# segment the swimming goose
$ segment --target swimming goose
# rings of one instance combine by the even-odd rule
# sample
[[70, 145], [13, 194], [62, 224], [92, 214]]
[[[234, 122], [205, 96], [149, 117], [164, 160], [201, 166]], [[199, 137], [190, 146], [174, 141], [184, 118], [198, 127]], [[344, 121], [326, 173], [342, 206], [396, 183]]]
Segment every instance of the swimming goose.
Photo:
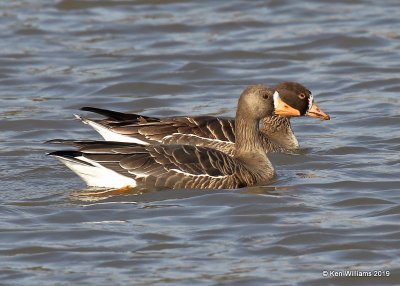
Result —
[[248, 86], [242, 93], [239, 99], [235, 121], [235, 140], [233, 156], [212, 148], [191, 145], [169, 144], [143, 145], [133, 143], [98, 141], [68, 141], [56, 140], [51, 143], [64, 143], [78, 146], [78, 151], [58, 151], [48, 154], [57, 158], [78, 175], [90, 186], [115, 188], [141, 186], [181, 189], [211, 189], [234, 188], [266, 184], [274, 177], [274, 169], [266, 155], [264, 147], [259, 135], [259, 122], [264, 117], [273, 115], [274, 113], [288, 117], [304, 115], [304, 106], [309, 105], [309, 99], [305, 97], [300, 97], [295, 94], [281, 95], [276, 91], [261, 85]]
[[[234, 151], [235, 133], [235, 120], [231, 118], [216, 117], [210, 116], [185, 116], [161, 118], [142, 116], [144, 115], [122, 113], [93, 107], [83, 107], [81, 110], [97, 113], [108, 117], [102, 120], [94, 120], [77, 116], [82, 122], [91, 126], [102, 135], [105, 140], [110, 141], [132, 142], [145, 145], [157, 143], [170, 144], [187, 144], [214, 148], [229, 154], [233, 155]], [[260, 138], [266, 152], [289, 152], [299, 148], [299, 144], [292, 130], [289, 118], [276, 115], [265, 116], [261, 121], [260, 128]], [[297, 107], [302, 115], [306, 114], [309, 116], [329, 120], [329, 116], [320, 110], [314, 102], [312, 94], [307, 88], [300, 84], [295, 82], [283, 82], [274, 87], [281, 97], [304, 97], [309, 100], [303, 102]]]

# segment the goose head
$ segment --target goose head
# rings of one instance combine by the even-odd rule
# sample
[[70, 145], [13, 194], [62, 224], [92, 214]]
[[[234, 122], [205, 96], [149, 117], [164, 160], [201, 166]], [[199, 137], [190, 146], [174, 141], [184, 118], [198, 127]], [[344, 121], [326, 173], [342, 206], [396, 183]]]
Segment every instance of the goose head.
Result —
[[274, 105], [274, 90], [263, 85], [251, 85], [246, 88], [242, 93], [239, 99], [238, 105], [237, 114], [244, 118], [259, 120], [264, 117], [273, 115], [275, 110]]
[[303, 116], [307, 116], [312, 117], [319, 118], [323, 120], [330, 120], [330, 116], [321, 110], [314, 101], [314, 98], [310, 90], [300, 84], [296, 82], [284, 82], [277, 85], [274, 89], [274, 104], [275, 110], [274, 114], [276, 115], [288, 117]]

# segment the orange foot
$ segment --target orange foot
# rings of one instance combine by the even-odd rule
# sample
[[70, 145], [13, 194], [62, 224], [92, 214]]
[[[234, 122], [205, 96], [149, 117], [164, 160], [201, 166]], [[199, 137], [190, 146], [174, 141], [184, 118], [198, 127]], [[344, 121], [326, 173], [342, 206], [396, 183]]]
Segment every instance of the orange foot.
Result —
[[88, 201], [96, 201], [109, 198], [112, 197], [119, 196], [131, 193], [134, 191], [134, 188], [130, 186], [124, 186], [124, 187], [117, 189], [108, 190], [100, 191], [83, 192], [79, 192], [72, 194], [72, 196], [81, 200]]

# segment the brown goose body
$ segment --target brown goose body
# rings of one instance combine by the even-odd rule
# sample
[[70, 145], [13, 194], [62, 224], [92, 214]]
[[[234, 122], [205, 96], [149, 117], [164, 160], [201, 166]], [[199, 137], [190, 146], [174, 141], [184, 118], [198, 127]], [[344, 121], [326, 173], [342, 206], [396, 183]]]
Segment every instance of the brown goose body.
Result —
[[[234, 151], [235, 135], [235, 119], [222, 117], [204, 116], [187, 116], [160, 118], [149, 117], [133, 114], [126, 114], [130, 116], [136, 116], [136, 119], [122, 120], [116, 120], [111, 117], [101, 120], [96, 120], [79, 117], [83, 122], [93, 127], [103, 136], [105, 140], [115, 140], [123, 142], [130, 142], [142, 144], [186, 144], [213, 148], [232, 155]], [[260, 126], [259, 136], [265, 152], [288, 152], [296, 149], [300, 146], [291, 128], [288, 118], [276, 116], [270, 116], [262, 119]], [[109, 115], [114, 113], [107, 110], [85, 107], [83, 110], [104, 114], [110, 112]], [[120, 137], [114, 137], [117, 133]]]
[[[111, 141], [132, 142], [142, 144], [153, 144], [157, 143], [168, 144], [186, 144], [213, 148], [232, 155], [234, 151], [235, 135], [235, 119], [230, 118], [207, 116], [187, 116], [160, 118], [143, 116], [138, 114], [129, 114], [91, 107], [85, 107], [81, 110], [97, 113], [107, 117], [106, 119], [100, 120], [95, 120], [79, 117], [84, 123], [88, 124], [98, 131], [105, 139]], [[272, 114], [263, 118], [260, 123], [260, 127], [258, 135], [265, 152], [290, 152], [299, 148], [299, 144], [292, 129], [289, 118]], [[295, 82], [284, 82], [273, 88], [284, 96], [289, 98], [301, 95], [307, 96], [311, 100], [306, 105], [297, 107], [302, 109], [304, 114], [312, 106], [308, 104], [313, 101], [311, 93], [307, 88], [300, 84]], [[327, 119], [326, 114], [319, 114], [319, 118]]]
[[91, 180], [95, 175], [95, 169], [89, 180], [86, 173], [79, 173], [79, 167], [71, 167], [89, 186], [118, 188], [128, 186], [139, 186], [178, 189], [225, 189], [238, 188], [266, 183], [274, 176], [274, 171], [269, 161], [263, 165], [249, 166], [240, 160], [214, 149], [190, 145], [142, 145], [131, 143], [127, 147], [124, 142], [101, 141], [80, 142], [76, 141], [55, 141], [51, 143], [71, 144], [79, 147], [79, 151], [57, 151], [49, 154], [61, 159], [61, 161], [70, 161], [66, 164], [84, 165], [89, 168], [95, 168], [96, 163], [109, 170], [127, 178], [134, 179], [129, 183], [125, 180], [121, 183], [116, 181], [103, 184]]
[[[233, 188], [265, 184], [269, 182], [274, 175], [274, 170], [266, 155], [265, 150], [259, 135], [259, 122], [263, 117], [270, 116], [279, 109], [274, 102], [277, 92], [264, 86], [258, 85], [246, 88], [240, 97], [236, 114], [234, 151], [232, 156], [218, 150], [203, 146], [173, 144], [143, 145], [134, 143], [86, 141], [57, 141], [52, 143], [65, 143], [74, 145], [78, 147], [78, 151], [58, 151], [48, 154], [58, 158], [86, 181], [88, 185], [103, 187], [117, 187], [141, 185], [170, 188], [187, 188], [210, 189]], [[300, 112], [290, 112], [286, 116], [300, 116]], [[112, 177], [115, 181], [106, 180]]]

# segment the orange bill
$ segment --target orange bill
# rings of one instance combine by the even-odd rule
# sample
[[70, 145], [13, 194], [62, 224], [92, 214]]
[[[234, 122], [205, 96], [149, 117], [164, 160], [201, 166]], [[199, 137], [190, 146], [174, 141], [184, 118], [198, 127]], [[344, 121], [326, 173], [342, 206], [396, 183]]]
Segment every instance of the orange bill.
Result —
[[312, 117], [319, 118], [323, 120], [330, 120], [330, 116], [324, 112], [320, 110], [320, 109], [314, 102], [311, 108], [310, 108], [306, 114], [306, 116]]
[[296, 109], [292, 107], [287, 104], [278, 96], [274, 99], [275, 109], [275, 114], [280, 116], [291, 117], [296, 117], [301, 115], [299, 110]]

